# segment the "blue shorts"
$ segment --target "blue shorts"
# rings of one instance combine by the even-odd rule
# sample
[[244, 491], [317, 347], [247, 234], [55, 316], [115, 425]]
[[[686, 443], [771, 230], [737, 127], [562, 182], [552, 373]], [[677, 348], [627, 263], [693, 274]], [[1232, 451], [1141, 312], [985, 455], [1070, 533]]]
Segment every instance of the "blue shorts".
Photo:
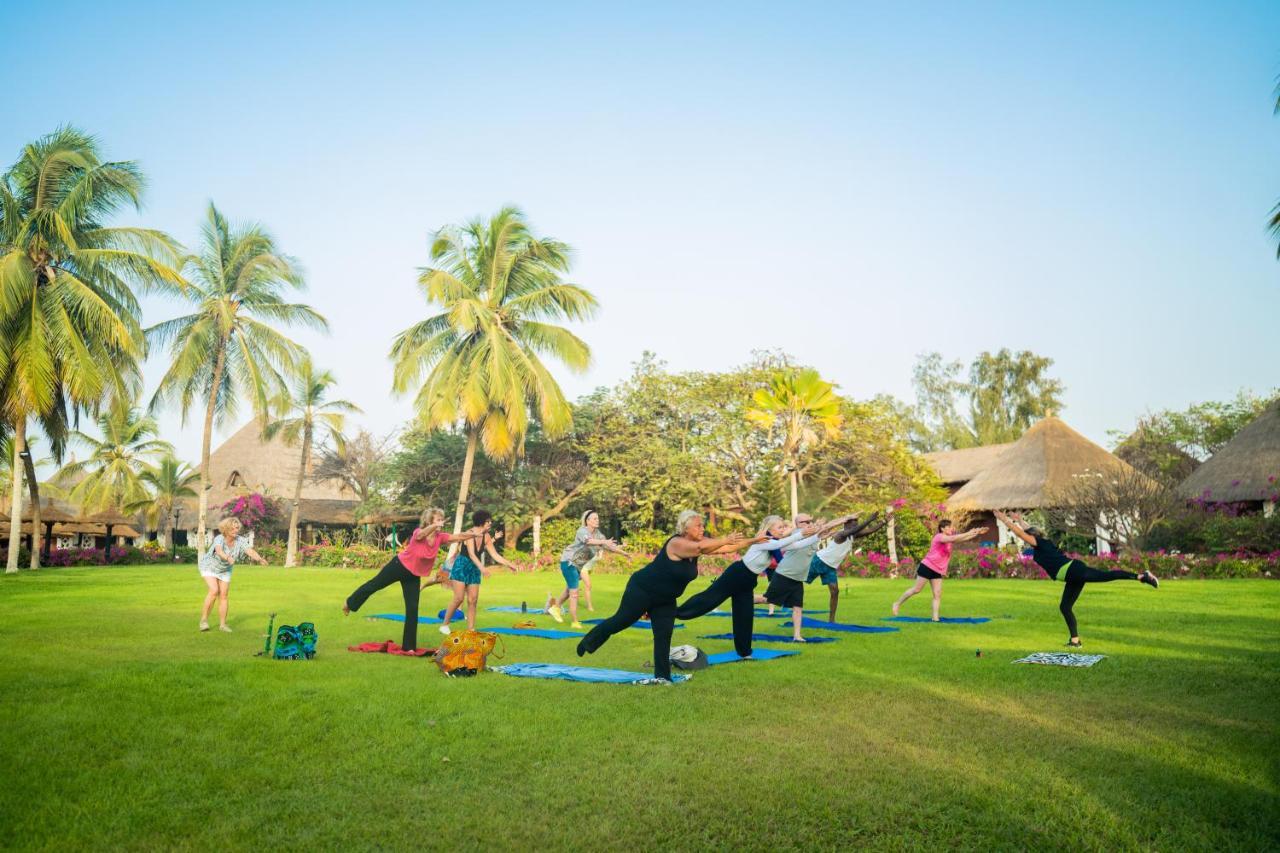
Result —
[[574, 590], [579, 587], [580, 577], [580, 569], [572, 563], [567, 561], [560, 561], [560, 569], [565, 580], [568, 590]]
[[483, 575], [479, 567], [464, 553], [458, 553], [449, 574], [451, 580], [469, 585], [478, 585], [482, 583]]
[[816, 578], [821, 578], [824, 585], [832, 585], [838, 583], [838, 575], [837, 570], [824, 562], [815, 554], [811, 559], [808, 575], [806, 583], [812, 583]]

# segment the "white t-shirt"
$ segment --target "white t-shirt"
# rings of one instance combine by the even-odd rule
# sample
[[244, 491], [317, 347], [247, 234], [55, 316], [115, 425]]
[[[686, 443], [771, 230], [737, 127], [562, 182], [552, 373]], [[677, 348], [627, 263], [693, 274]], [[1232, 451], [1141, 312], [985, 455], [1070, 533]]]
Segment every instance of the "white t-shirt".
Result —
[[747, 568], [757, 575], [761, 574], [768, 569], [772, 561], [772, 552], [779, 550], [785, 551], [791, 547], [803, 537], [803, 532], [797, 529], [787, 536], [780, 539], [750, 545], [741, 559]]
[[832, 568], [838, 568], [851, 551], [854, 541], [852, 537], [842, 543], [832, 542], [817, 552], [817, 557]]
[[776, 568], [776, 572], [783, 576], [803, 583], [807, 580], [810, 561], [819, 544], [819, 538], [816, 534], [807, 538], [803, 538], [791, 545]]

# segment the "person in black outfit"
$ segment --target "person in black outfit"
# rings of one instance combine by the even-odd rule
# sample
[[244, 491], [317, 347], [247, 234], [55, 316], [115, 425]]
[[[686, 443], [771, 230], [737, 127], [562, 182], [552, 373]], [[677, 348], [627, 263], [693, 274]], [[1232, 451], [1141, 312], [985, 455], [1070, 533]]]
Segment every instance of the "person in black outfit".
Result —
[[687, 509], [679, 514], [676, 535], [667, 540], [651, 562], [630, 576], [616, 613], [596, 625], [577, 645], [577, 656], [594, 653], [613, 635], [632, 626], [647, 613], [652, 627], [654, 673], [656, 678], [671, 681], [670, 648], [677, 608], [676, 600], [697, 575], [697, 561], [700, 556], [735, 551], [755, 541], [736, 533], [717, 539], [705, 539], [702, 515]]
[[1124, 580], [1135, 580], [1158, 589], [1159, 582], [1152, 572], [1146, 570], [1140, 574], [1119, 570], [1103, 571], [1066, 557], [1057, 545], [1034, 527], [1022, 527], [1020, 523], [1001, 511], [994, 511], [995, 517], [1011, 530], [1013, 534], [1032, 547], [1032, 559], [1053, 579], [1065, 582], [1059, 608], [1070, 632], [1069, 647], [1078, 648], [1082, 646], [1073, 607], [1086, 584]]

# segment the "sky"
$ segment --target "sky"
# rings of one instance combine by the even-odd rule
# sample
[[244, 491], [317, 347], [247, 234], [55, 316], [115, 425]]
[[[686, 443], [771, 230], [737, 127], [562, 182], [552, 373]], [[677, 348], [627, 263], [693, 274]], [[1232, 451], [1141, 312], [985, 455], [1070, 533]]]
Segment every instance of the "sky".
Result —
[[[1264, 223], [1280, 196], [1280, 116], [1272, 116], [1280, 60], [1280, 3], [655, 3], [636, 4], [236, 3], [0, 3], [0, 25], [49, 59], [0, 67], [7, 104], [0, 127], [0, 163], [15, 161], [22, 145], [68, 122], [99, 136], [107, 158], [138, 160], [149, 180], [143, 209], [117, 221], [163, 229], [192, 246], [210, 199], [233, 220], [262, 222], [307, 272], [307, 300], [330, 320], [331, 334], [295, 333], [340, 380], [336, 393], [365, 410], [354, 423], [385, 434], [413, 417], [409, 399], [393, 396], [388, 351], [394, 334], [434, 312], [415, 285], [434, 230], [518, 204], [537, 231], [574, 248], [571, 278], [599, 297], [600, 316], [576, 329], [594, 350], [589, 372], [555, 371], [570, 398], [621, 380], [647, 349], [676, 370], [727, 370], [761, 349], [784, 349], [858, 399], [885, 393], [910, 401], [915, 357], [931, 349], [961, 361], [1004, 346], [1048, 355], [1066, 388], [1062, 417], [1099, 444], [1145, 412], [1280, 386], [1280, 264]], [[160, 423], [182, 457], [198, 462], [202, 416], [165, 412]], [[144, 299], [147, 325], [180, 314], [181, 304]], [[168, 365], [162, 352], [146, 364], [149, 389]]]

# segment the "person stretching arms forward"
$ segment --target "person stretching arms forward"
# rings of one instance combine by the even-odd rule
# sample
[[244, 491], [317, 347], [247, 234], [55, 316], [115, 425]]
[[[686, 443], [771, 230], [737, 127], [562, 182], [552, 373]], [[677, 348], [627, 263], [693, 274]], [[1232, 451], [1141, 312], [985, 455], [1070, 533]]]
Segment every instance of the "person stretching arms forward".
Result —
[[766, 590], [764, 598], [770, 605], [792, 608], [793, 642], [805, 642], [802, 633], [804, 586], [808, 578], [812, 558], [821, 540], [854, 519], [854, 516], [846, 516], [830, 522], [816, 522], [808, 513], [795, 516], [794, 523], [799, 527], [814, 531], [792, 545], [784, 553], [776, 568], [775, 574]]
[[561, 555], [560, 567], [566, 583], [565, 591], [557, 598], [548, 597], [545, 610], [557, 622], [563, 622], [561, 607], [568, 600], [573, 629], [583, 629], [578, 617], [579, 583], [585, 580], [586, 566], [597, 558], [604, 551], [625, 555], [625, 551], [613, 540], [599, 535], [599, 516], [595, 510], [587, 510], [582, 516], [581, 525], [574, 538]]
[[928, 552], [917, 568], [917, 579], [913, 587], [907, 590], [891, 607], [894, 616], [898, 615], [900, 606], [909, 598], [921, 592], [927, 582], [932, 588], [932, 622], [939, 622], [939, 612], [943, 580], [948, 573], [949, 561], [954, 543], [970, 540], [986, 532], [988, 528], [975, 528], [962, 534], [955, 534], [952, 522], [946, 518], [939, 523], [938, 532], [933, 538]]
[[468, 532], [472, 536], [463, 545], [455, 560], [449, 576], [453, 589], [453, 598], [445, 613], [443, 623], [439, 628], [440, 633], [447, 635], [451, 634], [450, 623], [455, 613], [466, 599], [465, 619], [468, 630], [474, 630], [478, 605], [479, 588], [483, 578], [489, 574], [482, 566], [481, 552], [487, 553], [496, 562], [516, 573], [518, 567], [498, 554], [494, 546], [494, 535], [490, 532], [492, 525], [492, 515], [484, 510], [477, 510], [472, 517], [472, 527]]
[[838, 574], [837, 569], [853, 548], [854, 539], [872, 535], [885, 525], [885, 520], [873, 525], [879, 513], [875, 511], [865, 522], [859, 523], [856, 517], [849, 520], [845, 526], [834, 535], [831, 543], [816, 552], [811, 559], [806, 583], [811, 583], [820, 577], [829, 590], [829, 621], [835, 622], [839, 598]]
[[1073, 610], [1073, 606], [1087, 583], [1107, 582], [1125, 579], [1138, 581], [1158, 589], [1159, 581], [1149, 570], [1138, 574], [1120, 570], [1102, 571], [1066, 557], [1056, 544], [1050, 540], [1037, 528], [1025, 527], [1003, 512], [996, 511], [994, 516], [1016, 536], [1031, 547], [1033, 560], [1053, 579], [1063, 581], [1064, 587], [1060, 603], [1060, 610], [1069, 630], [1068, 647], [1078, 648], [1082, 646]]

